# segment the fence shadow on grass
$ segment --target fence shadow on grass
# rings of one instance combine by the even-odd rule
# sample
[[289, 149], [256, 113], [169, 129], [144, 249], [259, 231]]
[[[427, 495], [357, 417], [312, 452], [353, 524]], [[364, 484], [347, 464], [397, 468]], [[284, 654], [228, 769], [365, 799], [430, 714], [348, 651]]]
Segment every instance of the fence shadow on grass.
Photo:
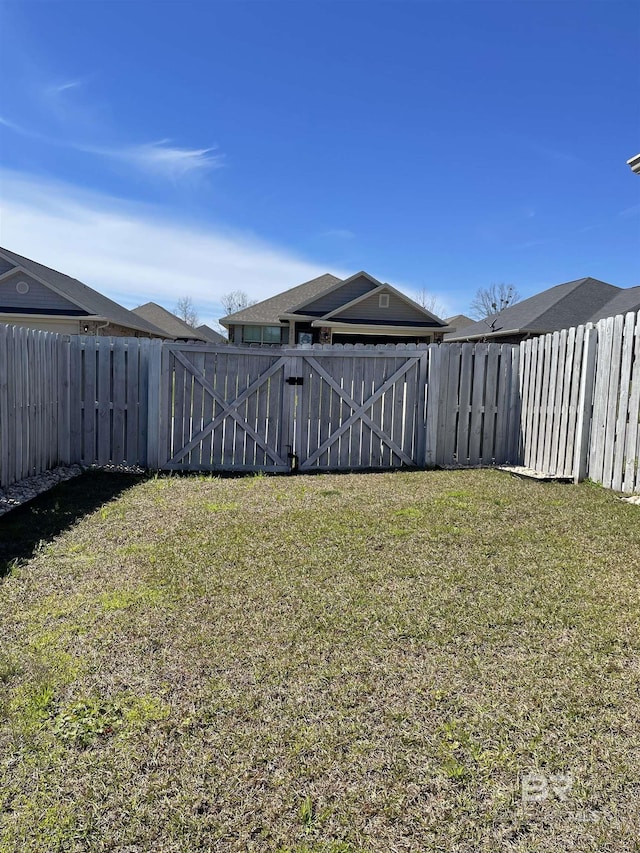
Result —
[[26, 504], [11, 511], [0, 517], [0, 579], [6, 575], [14, 562], [29, 559], [42, 543], [49, 542], [89, 513], [94, 511], [104, 503], [115, 498], [144, 479], [143, 475], [102, 472], [98, 471], [86, 473], [69, 481], [63, 482]]

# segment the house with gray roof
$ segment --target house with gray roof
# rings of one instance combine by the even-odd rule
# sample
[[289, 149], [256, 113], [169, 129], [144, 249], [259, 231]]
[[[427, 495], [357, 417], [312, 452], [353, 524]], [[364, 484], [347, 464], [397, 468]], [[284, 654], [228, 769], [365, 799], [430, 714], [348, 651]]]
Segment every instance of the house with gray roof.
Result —
[[474, 322], [471, 318], [463, 314], [458, 314], [451, 317], [446, 318], [446, 322], [449, 327], [449, 332], [447, 334], [455, 332], [459, 328], [464, 328], [470, 325]]
[[217, 331], [205, 324], [198, 325], [195, 330], [201, 337], [205, 339], [207, 343], [218, 344], [228, 344], [228, 339]]
[[219, 322], [229, 330], [229, 342], [236, 344], [275, 344], [300, 345], [316, 343], [427, 343], [441, 340], [448, 327], [446, 322], [425, 309], [393, 286], [379, 281], [362, 270], [344, 280], [328, 273], [222, 318]]
[[162, 330], [80, 281], [4, 248], [0, 248], [0, 323], [22, 326], [35, 329], [71, 334], [165, 338]]
[[595, 323], [601, 319], [608, 317], [640, 311], [640, 286], [630, 288], [620, 289], [618, 293], [607, 303], [600, 309], [591, 316], [590, 321]]
[[595, 322], [603, 317], [640, 309], [640, 288], [623, 289], [591, 277], [587, 277], [554, 286], [525, 300], [516, 303], [495, 314], [445, 335], [444, 341], [487, 341], [494, 340], [506, 343], [516, 343], [526, 338], [584, 324], [588, 322]]
[[226, 339], [205, 325], [195, 329], [176, 315], [155, 302], [148, 302], [133, 309], [133, 313], [162, 330], [165, 338], [180, 341], [186, 341], [196, 343], [227, 343]]

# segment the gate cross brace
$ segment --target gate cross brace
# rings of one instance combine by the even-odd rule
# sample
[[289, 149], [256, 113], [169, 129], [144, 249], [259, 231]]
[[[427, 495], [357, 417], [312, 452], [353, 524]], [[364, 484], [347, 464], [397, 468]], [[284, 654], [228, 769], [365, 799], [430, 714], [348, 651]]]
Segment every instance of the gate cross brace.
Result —
[[362, 404], [356, 403], [335, 380], [319, 363], [315, 358], [305, 355], [304, 360], [320, 374], [353, 411], [347, 420], [318, 447], [300, 467], [305, 468], [311, 465], [357, 420], [361, 420], [406, 464], [412, 467], [416, 463], [366, 414], [365, 410], [371, 408], [376, 401], [403, 376], [407, 373], [410, 368], [419, 361], [419, 357], [410, 358], [390, 377]]
[[228, 402], [221, 397], [197, 368], [177, 350], [173, 350], [174, 356], [194, 377], [219, 405], [222, 410], [177, 453], [171, 458], [170, 462], [178, 462], [189, 453], [228, 416], [233, 417], [243, 430], [273, 459], [276, 464], [288, 467], [288, 463], [280, 457], [248, 423], [242, 417], [236, 409], [268, 379], [286, 364], [286, 359], [281, 357], [247, 387], [235, 400]]

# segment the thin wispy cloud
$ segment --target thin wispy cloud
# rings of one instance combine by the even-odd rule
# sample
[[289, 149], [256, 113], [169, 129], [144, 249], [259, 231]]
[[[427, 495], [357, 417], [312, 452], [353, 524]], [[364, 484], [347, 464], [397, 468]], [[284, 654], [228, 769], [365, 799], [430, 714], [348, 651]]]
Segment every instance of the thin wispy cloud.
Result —
[[16, 133], [26, 136], [37, 136], [31, 133], [18, 124], [0, 115], [0, 125]]
[[0, 170], [0, 200], [1, 242], [3, 246], [74, 276], [130, 308], [150, 300], [172, 308], [180, 295], [191, 296], [203, 321], [211, 324], [224, 314], [219, 297], [232, 290], [245, 290], [251, 299], [260, 300], [328, 271], [344, 277], [354, 271], [337, 269], [329, 263], [317, 264], [300, 257], [285, 248], [268, 243], [251, 234], [230, 233], [211, 226], [197, 225], [170, 218], [162, 210], [80, 190], [63, 183], [44, 181], [26, 174]]
[[46, 136], [22, 126], [4, 117], [0, 117], [0, 124], [10, 130], [25, 137], [38, 140], [52, 146], [68, 148], [84, 153], [123, 163], [154, 177], [163, 177], [176, 182], [188, 176], [204, 173], [222, 167], [224, 163], [224, 156], [216, 147], [198, 148], [185, 148], [174, 145], [171, 140], [165, 139], [154, 142], [131, 145], [100, 146], [73, 141], [64, 140], [53, 136]]
[[124, 162], [150, 174], [167, 177], [173, 180], [179, 180], [189, 175], [205, 172], [222, 167], [224, 156], [214, 147], [196, 149], [180, 148], [171, 144], [171, 140], [166, 139], [156, 142], [126, 147], [102, 148], [88, 147], [81, 149]]
[[75, 89], [80, 87], [82, 85], [83, 81], [79, 79], [77, 80], [72, 80], [57, 84], [49, 85], [51, 86], [46, 87], [46, 92], [50, 94], [60, 94], [71, 89]]

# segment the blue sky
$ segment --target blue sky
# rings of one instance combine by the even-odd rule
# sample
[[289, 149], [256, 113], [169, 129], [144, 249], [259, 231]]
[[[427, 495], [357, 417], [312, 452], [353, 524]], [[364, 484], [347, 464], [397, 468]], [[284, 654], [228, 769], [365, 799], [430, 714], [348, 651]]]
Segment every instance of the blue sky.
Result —
[[375, 2], [67, 2], [0, 2], [3, 47], [0, 57], [0, 243], [81, 278], [131, 307], [152, 298], [171, 308], [180, 295], [192, 295], [204, 321], [220, 316], [219, 295], [239, 287], [259, 299], [325, 271], [348, 274], [361, 268], [410, 292], [424, 288], [436, 295], [448, 313], [465, 311], [477, 288], [496, 282], [514, 283], [524, 297], [553, 284], [590, 274], [623, 287], [640, 284], [640, 181], [624, 163], [640, 150], [640, 3], [619, 1]]

